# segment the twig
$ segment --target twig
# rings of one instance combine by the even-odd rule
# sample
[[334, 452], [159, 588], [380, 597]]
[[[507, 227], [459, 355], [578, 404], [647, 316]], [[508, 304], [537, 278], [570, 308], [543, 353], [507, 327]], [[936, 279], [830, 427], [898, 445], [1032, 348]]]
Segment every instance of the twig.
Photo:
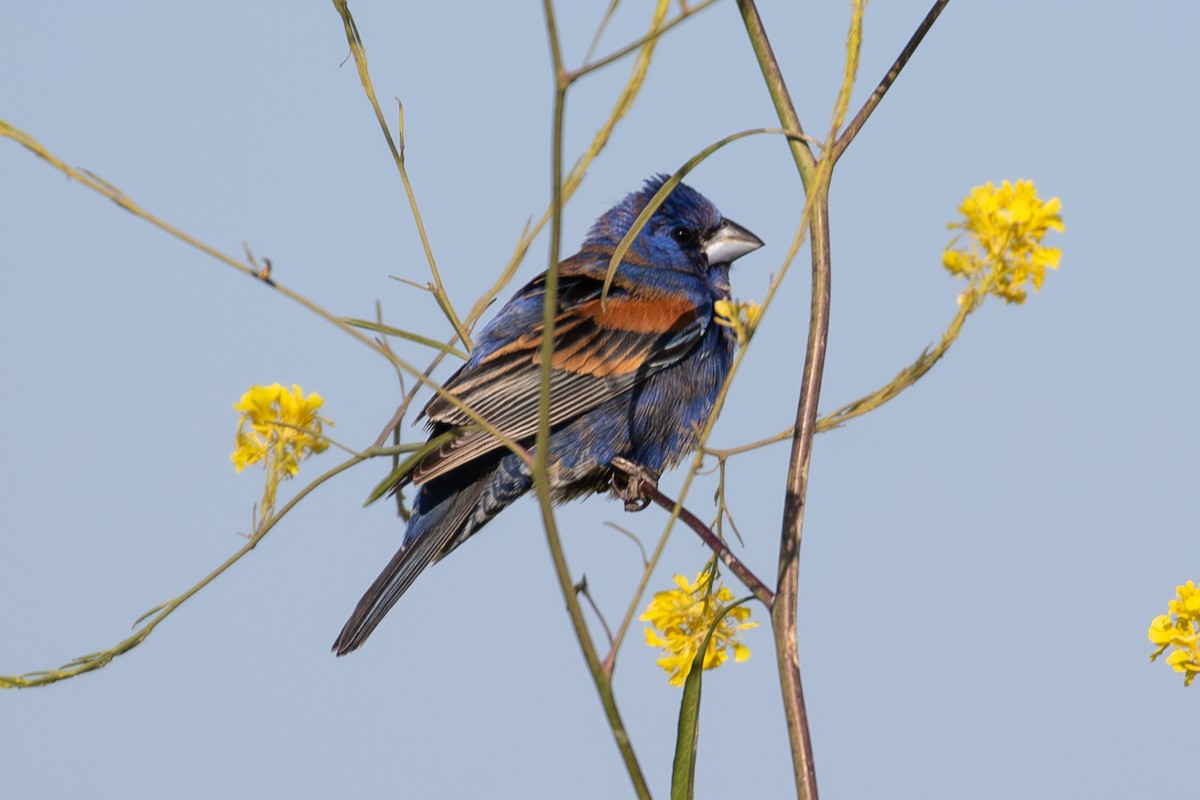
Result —
[[0, 675], [0, 688], [27, 688], [47, 685], [104, 667], [117, 657], [129, 652], [144, 642], [159, 624], [186, 602], [255, 548], [277, 523], [306, 496], [323, 483], [374, 454], [368, 451], [342, 462], [315, 479], [301, 490], [279, 510], [261, 521], [258, 528], [245, 544], [218, 567], [180, 595], [155, 607], [143, 614], [135, 621], [134, 627], [146, 621], [137, 631], [111, 648], [79, 657], [58, 669], [13, 676]]
[[[791, 151], [806, 190], [812, 253], [812, 287], [809, 330], [789, 468], [782, 526], [776, 602], [772, 608], [772, 626], [798, 796], [802, 800], [817, 800], [817, 790], [810, 733], [801, 684], [796, 627], [800, 544], [803, 526], [805, 494], [828, 334], [831, 273], [828, 218], [828, 186], [834, 160], [827, 155], [817, 162], [805, 142], [790, 141]], [[799, 119], [753, 0], [738, 0], [739, 10], [782, 126], [790, 130], [801, 130]], [[863, 0], [855, 1], [848, 38], [845, 75], [838, 94], [825, 153], [829, 154], [846, 110], [857, 67], [860, 44]]]
[[832, 158], [836, 162], [864, 125], [866, 121], [885, 95], [942, 11], [950, 0], [937, 0], [922, 21], [892, 65], [865, 103], [835, 142], [832, 152]]
[[[548, 460], [550, 429], [550, 370], [552, 361], [557, 304], [558, 266], [562, 234], [563, 180], [562, 148], [566, 96], [570, 83], [566, 75], [552, 0], [542, 1], [555, 78], [554, 105], [552, 125], [552, 200], [550, 212], [550, 247], [544, 286], [543, 329], [539, 394], [538, 427], [535, 439], [535, 455], [531, 471], [533, 484], [554, 569], [571, 623], [603, 707], [615, 741], [637, 796], [649, 800], [650, 791], [617, 706], [610, 676], [599, 657], [587, 626], [570, 573], [553, 511], [552, 494], [548, 471]], [[665, 13], [665, 0], [660, 0], [658, 13]]]
[[333, 4], [342, 18], [348, 43], [355, 61], [362, 85], [383, 133], [401, 178], [422, 245], [434, 282], [434, 295], [438, 305], [454, 329], [464, 348], [470, 352], [471, 342], [468, 330], [463, 324], [452, 305], [444, 287], [405, 165], [404, 153], [403, 106], [399, 112], [399, 147], [395, 142], [377, 100], [369, 73], [364, 45], [346, 0], [333, 0]]
[[728, 547], [712, 530], [690, 511], [662, 493], [657, 487], [644, 484], [641, 488], [643, 495], [668, 512], [674, 512], [678, 506], [678, 519], [698, 534], [705, 543], [754, 595], [759, 600], [769, 609], [774, 605], [775, 595]]
[[611, 649], [614, 642], [613, 634], [600, 608], [591, 595], [586, 576], [585, 574], [575, 586], [576, 591], [586, 599], [593, 612], [596, 616], [604, 630]]
[[[619, 59], [659, 37], [689, 17], [705, 9], [718, 0], [705, 0], [695, 6], [687, 8], [674, 18], [657, 27], [648, 34], [609, 54], [594, 61], [588, 61], [582, 66], [567, 73], [568, 80], [573, 82], [577, 78], [601, 68]], [[592, 55], [589, 50], [588, 58]]]

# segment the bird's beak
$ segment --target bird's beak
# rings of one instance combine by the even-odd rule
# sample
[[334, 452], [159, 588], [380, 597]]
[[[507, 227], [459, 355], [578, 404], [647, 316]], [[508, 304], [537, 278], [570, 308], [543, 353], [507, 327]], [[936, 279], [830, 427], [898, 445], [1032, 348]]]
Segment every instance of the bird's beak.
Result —
[[702, 248], [708, 259], [709, 264], [729, 263], [763, 246], [763, 242], [751, 232], [729, 219], [724, 219], [720, 226], [702, 241]]

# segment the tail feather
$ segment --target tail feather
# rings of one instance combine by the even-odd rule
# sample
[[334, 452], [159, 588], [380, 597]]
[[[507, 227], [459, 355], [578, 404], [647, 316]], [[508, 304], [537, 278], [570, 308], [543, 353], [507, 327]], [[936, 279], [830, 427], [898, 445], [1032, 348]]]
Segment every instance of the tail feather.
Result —
[[470, 533], [466, 530], [486, 484], [485, 480], [479, 480], [412, 519], [403, 544], [362, 597], [333, 645], [333, 651], [340, 656], [356, 650], [369, 636], [422, 571]]

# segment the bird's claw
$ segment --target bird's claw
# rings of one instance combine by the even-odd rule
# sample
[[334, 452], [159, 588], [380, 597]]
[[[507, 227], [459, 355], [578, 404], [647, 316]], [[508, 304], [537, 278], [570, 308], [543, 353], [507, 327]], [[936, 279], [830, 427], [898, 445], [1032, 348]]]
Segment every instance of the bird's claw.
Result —
[[610, 464], [615, 470], [611, 486], [612, 493], [623, 502], [627, 512], [643, 511], [652, 501], [646, 488], [656, 491], [660, 475], [655, 472], [644, 468], [622, 457], [616, 457]]

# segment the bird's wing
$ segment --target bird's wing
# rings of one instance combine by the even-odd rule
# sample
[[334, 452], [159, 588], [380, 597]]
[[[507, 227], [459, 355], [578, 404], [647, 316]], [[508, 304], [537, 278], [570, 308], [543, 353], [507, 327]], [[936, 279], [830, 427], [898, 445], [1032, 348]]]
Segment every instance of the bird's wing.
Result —
[[[594, 408], [683, 357], [698, 342], [708, 321], [692, 298], [677, 292], [636, 290], [615, 283], [602, 308], [600, 300], [602, 281], [590, 275], [566, 275], [561, 278], [550, 379], [550, 422], [552, 426]], [[512, 440], [518, 441], [536, 433], [543, 329], [539, 310], [538, 322], [479, 360], [467, 364], [446, 383], [445, 389]], [[413, 482], [422, 484], [502, 445], [490, 434], [475, 427], [452, 440], [422, 460], [410, 476]], [[454, 426], [471, 424], [471, 417], [439, 394], [426, 407], [424, 413], [434, 424]], [[540, 278], [525, 288], [512, 302], [537, 301], [545, 292]]]

